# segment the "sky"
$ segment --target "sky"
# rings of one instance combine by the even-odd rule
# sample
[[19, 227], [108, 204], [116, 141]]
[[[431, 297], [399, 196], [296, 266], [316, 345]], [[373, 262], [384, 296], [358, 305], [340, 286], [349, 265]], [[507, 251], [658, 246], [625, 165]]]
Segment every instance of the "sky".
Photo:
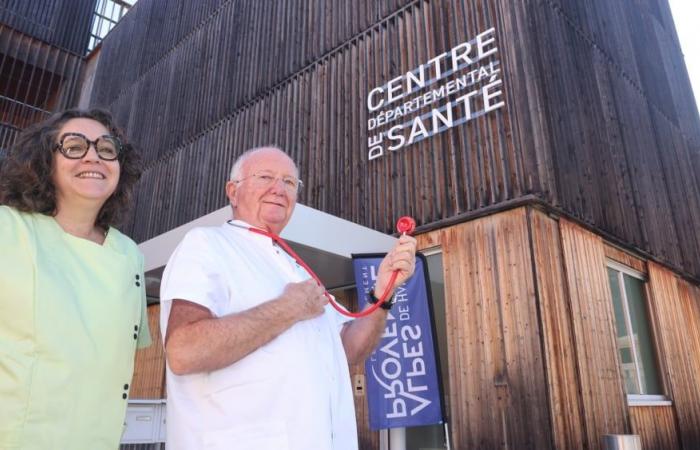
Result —
[[686, 66], [689, 74], [695, 97], [696, 105], [700, 103], [700, 10], [700, 0], [669, 0], [682, 51], [684, 55]]

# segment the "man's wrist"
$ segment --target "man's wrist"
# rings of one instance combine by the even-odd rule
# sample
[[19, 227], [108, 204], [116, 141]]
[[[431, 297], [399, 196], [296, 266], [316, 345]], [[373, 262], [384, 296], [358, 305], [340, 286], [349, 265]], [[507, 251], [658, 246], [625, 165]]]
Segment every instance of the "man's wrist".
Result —
[[[394, 303], [394, 296], [393, 294], [387, 298], [380, 306], [383, 310], [391, 310]], [[368, 293], [367, 301], [371, 304], [376, 304], [379, 300], [375, 293], [375, 288], [372, 288]]]

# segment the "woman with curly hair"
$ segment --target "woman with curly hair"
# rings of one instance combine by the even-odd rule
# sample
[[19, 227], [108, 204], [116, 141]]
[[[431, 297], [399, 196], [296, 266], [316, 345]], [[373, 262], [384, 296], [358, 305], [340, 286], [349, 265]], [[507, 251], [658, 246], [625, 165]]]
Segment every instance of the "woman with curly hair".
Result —
[[0, 168], [0, 345], [0, 449], [115, 449], [119, 445], [133, 370], [135, 349], [150, 344], [146, 307], [143, 259], [135, 243], [114, 228], [124, 217], [140, 172], [138, 155], [116, 127], [110, 115], [102, 110], [84, 111], [68, 110], [25, 130], [10, 149]]

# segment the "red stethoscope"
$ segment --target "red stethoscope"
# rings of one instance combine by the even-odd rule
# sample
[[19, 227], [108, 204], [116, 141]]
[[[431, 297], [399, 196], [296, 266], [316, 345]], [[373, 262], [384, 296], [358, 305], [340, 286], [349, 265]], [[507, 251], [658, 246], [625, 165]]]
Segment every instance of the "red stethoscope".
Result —
[[[350, 312], [338, 304], [330, 294], [326, 290], [324, 293], [330, 303], [339, 313], [349, 317], [359, 318], [369, 315], [383, 304], [393, 288], [400, 270], [395, 270], [392, 274], [385, 290], [375, 304], [360, 312], [356, 313]], [[300, 266], [304, 268], [313, 279], [320, 285], [323, 285], [320, 279], [315, 273], [289, 245], [279, 236], [273, 233], [258, 228], [248, 227], [248, 231], [265, 236], [271, 239], [287, 252]], [[412, 234], [415, 229], [415, 220], [407, 215], [399, 219], [396, 226], [399, 233], [404, 234]]]

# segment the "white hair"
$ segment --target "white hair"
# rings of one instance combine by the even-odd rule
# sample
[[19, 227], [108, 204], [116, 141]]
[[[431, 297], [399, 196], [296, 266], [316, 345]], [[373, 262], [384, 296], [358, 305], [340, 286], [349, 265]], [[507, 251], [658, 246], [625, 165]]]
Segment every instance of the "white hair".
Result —
[[[289, 157], [279, 146], [275, 145], [266, 145], [264, 146], [256, 147], [245, 151], [236, 159], [230, 171], [230, 175], [229, 180], [236, 181], [240, 179], [241, 174], [243, 166], [246, 160], [254, 154], [260, 151], [270, 149], [274, 149], [279, 151], [283, 153]], [[295, 162], [290, 158], [293, 164], [297, 178], [299, 174], [298, 168]]]

